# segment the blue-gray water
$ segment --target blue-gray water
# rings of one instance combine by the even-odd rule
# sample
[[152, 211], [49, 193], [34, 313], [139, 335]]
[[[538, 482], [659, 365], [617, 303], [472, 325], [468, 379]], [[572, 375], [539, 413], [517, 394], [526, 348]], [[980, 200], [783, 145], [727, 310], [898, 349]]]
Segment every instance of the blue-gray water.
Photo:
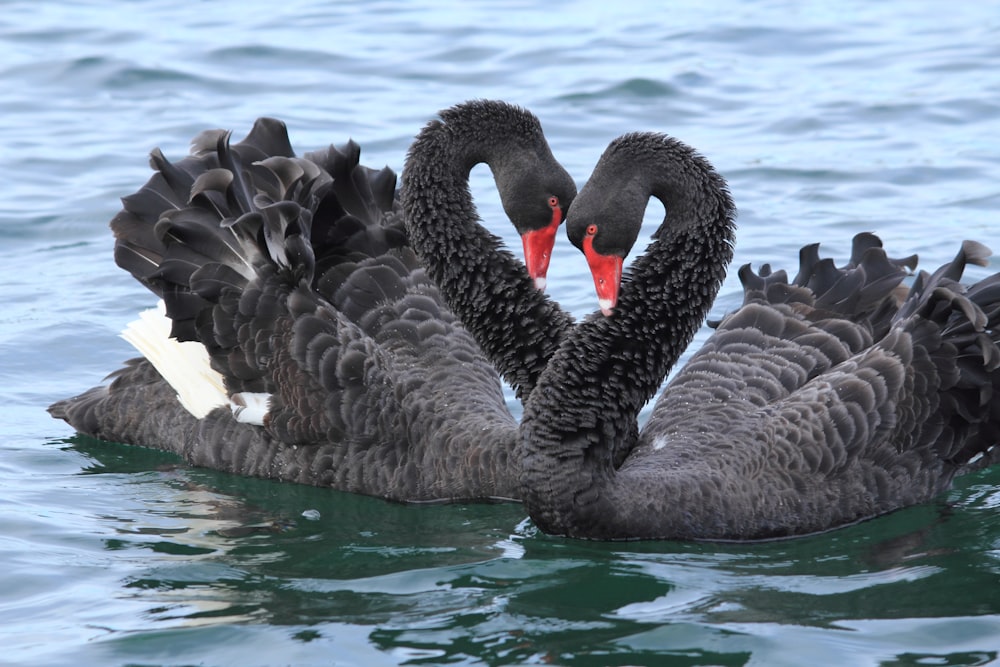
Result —
[[[1000, 247], [1000, 5], [996, 2], [742, 2], [406, 2], [402, 0], [245, 2], [24, 0], [0, 3], [0, 663], [14, 665], [323, 665], [456, 664], [663, 665], [979, 665], [1000, 663], [1000, 470], [965, 478], [938, 502], [818, 537], [756, 546], [577, 542], [540, 535], [517, 505], [408, 507], [317, 489], [244, 479], [186, 467], [168, 455], [80, 438], [44, 412], [45, 405], [97, 383], [133, 353], [116, 333], [153, 298], [113, 264], [108, 219], [149, 174], [145, 157], [155, 145], [179, 158], [198, 130], [226, 126], [241, 135], [260, 114], [284, 118], [300, 151], [356, 138], [367, 164], [400, 168], [410, 138], [436, 110], [471, 97], [503, 97], [538, 113], [555, 153], [581, 185], [609, 140], [632, 129], [667, 131], [700, 149], [728, 179], [740, 210], [737, 260], [794, 268], [799, 246], [816, 241], [842, 259], [855, 232], [876, 230], [896, 256], [918, 252], [925, 267], [948, 260], [967, 237]], [[579, 316], [596, 305], [583, 260], [562, 237], [549, 281], [551, 294]], [[511, 240], [485, 168], [473, 172], [481, 214]], [[716, 313], [739, 302], [736, 280], [727, 281]]]

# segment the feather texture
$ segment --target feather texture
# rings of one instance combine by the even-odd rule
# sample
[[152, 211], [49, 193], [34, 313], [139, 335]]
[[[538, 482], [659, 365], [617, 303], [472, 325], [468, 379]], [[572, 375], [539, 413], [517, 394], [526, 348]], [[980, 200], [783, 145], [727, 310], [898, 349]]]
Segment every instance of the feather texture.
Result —
[[647, 251], [632, 264], [613, 314], [586, 319], [552, 358], [527, 406], [521, 429], [525, 502], [533, 519], [547, 532], [590, 538], [766, 539], [823, 531], [932, 499], [948, 488], [955, 475], [996, 460], [1000, 427], [1000, 273], [970, 286], [959, 282], [967, 264], [984, 264], [989, 252], [980, 243], [966, 242], [954, 260], [930, 274], [920, 272], [908, 290], [900, 287], [917, 258], [890, 259], [872, 233], [856, 236], [850, 261], [842, 267], [820, 257], [817, 245], [803, 247], [797, 276], [790, 282], [783, 271], [740, 269], [744, 305], [715, 324], [717, 330], [665, 387], [641, 433], [634, 432], [634, 419], [693, 337], [720, 286], [731, 252], [736, 211], [723, 180], [705, 159], [677, 140], [656, 134], [632, 134], [613, 142], [571, 208], [567, 223], [570, 237], [581, 249], [629, 248], [635, 240], [649, 196], [661, 198], [668, 213]]
[[[111, 384], [55, 404], [49, 410], [85, 434], [178, 452], [193, 464], [408, 501], [517, 497], [516, 424], [507, 408], [496, 366], [529, 392], [541, 368], [537, 354], [550, 354], [570, 318], [534, 288], [522, 264], [495, 247], [463, 250], [431, 261], [452, 263], [461, 272], [468, 257], [491, 278], [510, 277], [514, 284], [484, 293], [476, 308], [524, 310], [519, 298], [533, 308], [503, 341], [483, 332], [491, 323], [482, 319], [469, 331], [454, 316], [443, 293], [427, 274], [411, 241], [412, 230], [438, 226], [439, 239], [483, 233], [467, 187], [468, 169], [478, 161], [490, 162], [509, 210], [531, 209], [518, 224], [541, 227], [563, 218], [548, 202], [555, 195], [567, 206], [576, 192], [571, 179], [552, 157], [536, 119], [526, 111], [500, 102], [478, 101], [444, 112], [447, 123], [431, 122], [419, 140], [438, 148], [410, 156], [406, 173], [426, 188], [419, 196], [442, 207], [407, 216], [395, 191], [395, 173], [363, 166], [355, 142], [296, 157], [281, 122], [260, 118], [246, 138], [233, 144], [227, 131], [208, 131], [195, 138], [191, 155], [173, 164], [156, 150], [150, 159], [155, 173], [110, 223], [116, 238], [115, 261], [164, 300], [173, 338], [201, 346], [224, 385], [225, 407], [209, 401], [188, 412], [189, 400], [179, 401], [166, 368], [186, 364], [178, 358], [163, 362], [134, 361], [113, 376]], [[484, 351], [472, 333], [493, 341]], [[526, 362], [519, 354], [521, 347], [536, 351]], [[447, 181], [426, 175], [448, 171]]]

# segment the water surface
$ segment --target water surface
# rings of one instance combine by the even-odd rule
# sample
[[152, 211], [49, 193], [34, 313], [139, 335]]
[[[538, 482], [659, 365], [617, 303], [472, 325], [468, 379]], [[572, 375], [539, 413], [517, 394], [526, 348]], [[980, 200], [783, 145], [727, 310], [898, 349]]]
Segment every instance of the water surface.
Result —
[[[581, 185], [609, 140], [633, 129], [667, 131], [701, 150], [728, 180], [740, 211], [736, 262], [794, 268], [799, 247], [812, 241], [845, 260], [853, 234], [875, 230], [895, 255], [918, 253], [925, 268], [951, 259], [964, 237], [1000, 246], [1000, 8], [996, 3], [866, 2], [554, 2], [342, 2], [224, 3], [20, 1], [5, 2], [0, 23], [0, 268], [0, 647], [0, 663], [19, 665], [561, 664], [566, 665], [986, 665], [1000, 662], [1000, 470], [964, 478], [937, 502], [825, 535], [754, 546], [670, 543], [585, 543], [543, 536], [516, 505], [406, 507], [319, 489], [245, 479], [187, 467], [170, 455], [77, 437], [45, 413], [45, 405], [97, 383], [133, 353], [116, 333], [153, 298], [112, 262], [108, 222], [125, 196], [148, 178], [147, 154], [156, 145], [176, 159], [201, 129], [225, 126], [241, 136], [261, 114], [283, 117], [300, 152], [355, 138], [368, 165], [400, 168], [410, 138], [437, 110], [472, 97], [498, 97], [524, 105], [539, 114], [555, 153]], [[550, 293], [579, 317], [596, 306], [583, 259], [562, 239], [550, 275]], [[488, 171], [476, 168], [473, 183], [483, 217], [512, 244]], [[714, 308], [720, 314], [741, 300], [734, 271]], [[650, 232], [663, 212], [650, 206]]]

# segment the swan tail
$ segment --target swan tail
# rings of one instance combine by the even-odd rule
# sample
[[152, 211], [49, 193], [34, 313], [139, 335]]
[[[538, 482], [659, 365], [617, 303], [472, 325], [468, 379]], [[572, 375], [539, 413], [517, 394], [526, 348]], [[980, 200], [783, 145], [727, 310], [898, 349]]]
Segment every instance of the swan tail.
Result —
[[941, 459], [962, 469], [979, 466], [997, 459], [1000, 454], [1000, 311], [1000, 272], [969, 285], [959, 282], [967, 265], [986, 266], [990, 250], [978, 242], [965, 241], [954, 260], [931, 273], [920, 272], [894, 320], [894, 327], [908, 334], [914, 350], [922, 350], [932, 364], [938, 384], [939, 403], [934, 420], [943, 424], [942, 433], [935, 440], [935, 447]]
[[[182, 227], [170, 236], [170, 245], [191, 246], [191, 251], [210, 258], [188, 274], [179, 271], [178, 288], [164, 293], [169, 307], [183, 298], [202, 300], [194, 318], [194, 337], [207, 347], [214, 366], [223, 373], [237, 420], [264, 425], [269, 433], [286, 443], [338, 442], [352, 433], [385, 432], [369, 423], [380, 414], [393, 414], [391, 397], [370, 389], [390, 385], [372, 379], [392, 362], [381, 358], [379, 347], [417, 346], [422, 334], [417, 323], [400, 322], [402, 311], [419, 312], [421, 320], [441, 318], [437, 293], [410, 294], [415, 282], [419, 283], [422, 270], [407, 244], [395, 192], [396, 175], [389, 169], [375, 170], [360, 164], [360, 148], [353, 142], [308, 154], [302, 158], [283, 155], [264, 156], [249, 165], [239, 163], [238, 143], [230, 151], [226, 135], [218, 135], [214, 150], [209, 139], [203, 140], [202, 160], [213, 156], [227, 173], [194, 181], [198, 208], [166, 223]], [[213, 239], [186, 232], [189, 226], [199, 231], [201, 219], [214, 219], [240, 240], [252, 272], [246, 276]], [[242, 202], [240, 209], [253, 208], [237, 216], [225, 215], [222, 202]]]
[[[123, 200], [123, 209], [111, 223], [116, 237], [116, 262], [162, 298], [172, 324], [171, 335], [180, 341], [199, 341], [207, 347], [216, 369], [225, 374], [230, 392], [268, 392], [274, 385], [247, 360], [253, 354], [267, 354], [266, 344], [257, 340], [250, 350], [239, 349], [234, 317], [238, 308], [252, 308], [259, 318], [279, 318], [275, 302], [302, 283], [331, 298], [353, 272], [348, 268], [407, 245], [395, 193], [396, 176], [390, 169], [374, 170], [359, 164], [360, 148], [354, 142], [309, 154], [306, 158], [295, 157], [283, 122], [262, 117], [243, 141], [232, 143], [229, 131], [205, 131], [193, 140], [191, 155], [173, 164], [156, 150], [150, 160], [155, 172], [143, 189]], [[282, 286], [278, 292], [257, 289], [266, 282]]]
[[791, 304], [811, 320], [840, 319], [862, 324], [878, 337], [886, 331], [901, 302], [901, 283], [917, 265], [916, 255], [898, 259], [888, 257], [882, 247], [882, 241], [875, 235], [867, 232], [856, 235], [853, 240], [851, 259], [843, 266], [837, 267], [831, 258], [820, 258], [818, 243], [802, 247], [799, 257], [800, 263], [797, 275], [789, 281], [785, 270], [773, 271], [766, 263], [755, 273], [748, 264], [740, 268], [739, 275], [744, 291], [744, 305], [752, 303]]
[[220, 130], [203, 131], [193, 142], [191, 155], [173, 164], [157, 149], [152, 152], [150, 162], [155, 173], [138, 192], [123, 198], [123, 208], [110, 223], [116, 239], [115, 261], [165, 301], [174, 336], [182, 341], [197, 340], [195, 328], [198, 315], [209, 303], [206, 297], [228, 288], [240, 289], [255, 277], [256, 267], [263, 261], [257, 240], [264, 219], [254, 202], [255, 192], [250, 175], [256, 162], [274, 154], [293, 156], [284, 123], [262, 117], [243, 141], [230, 145], [230, 133]]

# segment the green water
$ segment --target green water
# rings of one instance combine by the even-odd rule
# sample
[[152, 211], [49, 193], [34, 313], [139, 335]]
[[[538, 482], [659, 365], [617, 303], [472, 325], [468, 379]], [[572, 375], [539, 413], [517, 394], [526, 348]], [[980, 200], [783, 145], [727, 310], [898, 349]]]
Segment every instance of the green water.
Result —
[[699, 664], [857, 664], [875, 655], [884, 664], [988, 664], [998, 656], [991, 644], [1000, 632], [995, 591], [998, 572], [998, 474], [971, 477], [944, 501], [812, 538], [752, 545], [580, 542], [543, 536], [525, 521], [518, 505], [405, 506], [308, 487], [241, 478], [178, 466], [173, 456], [80, 438], [56, 451], [83, 464], [82, 471], [54, 487], [62, 497], [75, 496], [77, 507], [58, 518], [57, 524], [76, 528], [60, 540], [65, 560], [60, 578], [92, 589], [73, 614], [86, 619], [93, 637], [83, 645], [50, 657], [89, 664], [368, 664], [550, 663], [572, 665]]

